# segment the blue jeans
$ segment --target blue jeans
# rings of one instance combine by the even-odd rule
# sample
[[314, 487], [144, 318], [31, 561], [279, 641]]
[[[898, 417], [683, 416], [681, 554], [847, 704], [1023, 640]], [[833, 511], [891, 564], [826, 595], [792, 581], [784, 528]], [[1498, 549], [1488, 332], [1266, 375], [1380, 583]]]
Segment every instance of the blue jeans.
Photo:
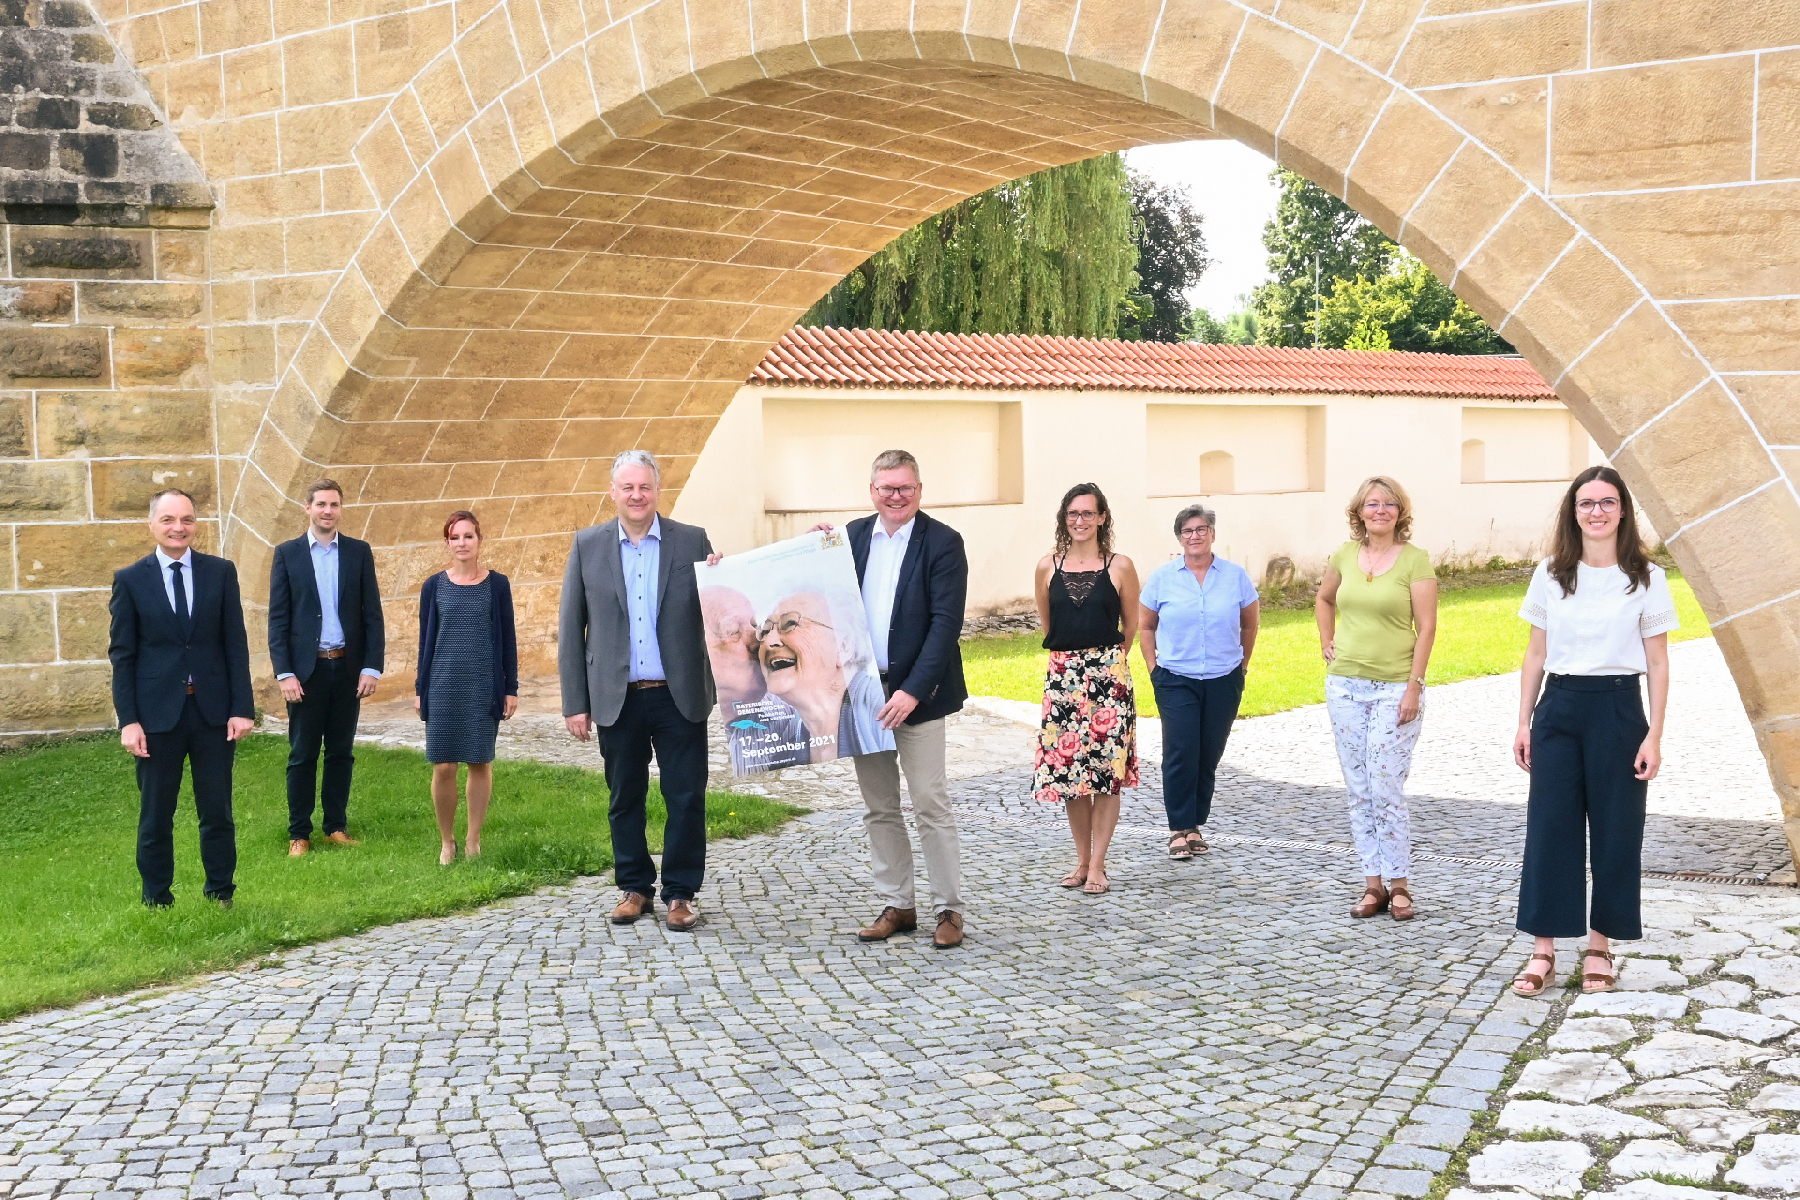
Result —
[[1150, 676], [1163, 726], [1163, 794], [1170, 830], [1192, 829], [1205, 825], [1210, 813], [1217, 769], [1239, 707], [1246, 680], [1242, 665], [1221, 677], [1202, 680], [1172, 672], [1159, 665]]

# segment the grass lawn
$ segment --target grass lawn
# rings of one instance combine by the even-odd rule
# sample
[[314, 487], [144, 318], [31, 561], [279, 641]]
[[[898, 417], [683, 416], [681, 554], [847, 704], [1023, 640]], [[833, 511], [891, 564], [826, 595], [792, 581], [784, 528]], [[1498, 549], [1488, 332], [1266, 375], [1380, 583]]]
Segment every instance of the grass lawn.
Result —
[[[227, 912], [204, 900], [191, 793], [185, 793], [176, 817], [176, 905], [163, 911], [143, 908], [134, 857], [138, 801], [132, 761], [111, 734], [57, 742], [0, 755], [0, 793], [8, 802], [7, 836], [0, 848], [0, 1018], [222, 969], [267, 953], [411, 918], [447, 914], [602, 871], [612, 866], [605, 783], [597, 772], [520, 762], [496, 763], [494, 800], [483, 832], [483, 858], [442, 869], [428, 788], [430, 769], [420, 752], [359, 745], [350, 818], [358, 848], [319, 848], [297, 861], [286, 857], [285, 738], [253, 734], [239, 748], [234, 780], [239, 859], [235, 908]], [[710, 837], [741, 837], [770, 829], [804, 810], [751, 796], [711, 792], [707, 806]], [[665, 810], [653, 784], [650, 802], [651, 845], [659, 849]]]
[[[1516, 616], [1527, 584], [1513, 584], [1442, 591], [1438, 634], [1427, 677], [1428, 683], [1437, 684], [1518, 670], [1530, 627]], [[1320, 656], [1317, 630], [1311, 609], [1264, 609], [1240, 715], [1261, 716], [1324, 700], [1325, 665]], [[970, 694], [1041, 702], [1047, 653], [1040, 648], [1041, 634], [971, 639], [962, 646]], [[1710, 629], [1687, 582], [1671, 570], [1668, 579], [1683, 627], [1671, 636], [1671, 642], [1710, 636]], [[1140, 653], [1132, 656], [1139, 712], [1152, 716], [1158, 713]]]

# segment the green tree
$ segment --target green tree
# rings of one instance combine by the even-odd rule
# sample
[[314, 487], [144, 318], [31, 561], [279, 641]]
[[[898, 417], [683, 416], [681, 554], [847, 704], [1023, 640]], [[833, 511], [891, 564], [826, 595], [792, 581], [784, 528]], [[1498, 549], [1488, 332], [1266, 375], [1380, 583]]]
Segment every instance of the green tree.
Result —
[[1222, 320], [1214, 317], [1206, 309], [1195, 309], [1190, 317], [1187, 340], [1201, 343], [1246, 345], [1257, 344], [1258, 322], [1255, 312], [1247, 308], [1231, 314]]
[[[1479, 316], [1448, 289], [1423, 262], [1401, 251], [1387, 272], [1375, 279], [1339, 280], [1320, 307], [1318, 343], [1321, 347], [1470, 354], [1508, 353], [1512, 350]], [[1309, 318], [1305, 332], [1310, 339], [1313, 325]]]
[[799, 320], [802, 325], [968, 333], [1117, 336], [1121, 322], [1142, 309], [1131, 300], [1138, 285], [1134, 217], [1128, 180], [1121, 157], [1115, 153], [1046, 170], [1002, 185], [953, 205], [904, 233], [852, 271]]
[[1251, 303], [1258, 320], [1259, 341], [1266, 345], [1310, 345], [1316, 260], [1320, 295], [1329, 295], [1337, 279], [1376, 278], [1384, 274], [1398, 247], [1347, 205], [1296, 173], [1279, 167], [1270, 175], [1281, 187], [1274, 217], [1265, 225], [1264, 238], [1271, 278], [1255, 290]]
[[1345, 204], [1294, 172], [1278, 169], [1271, 176], [1282, 185], [1275, 216], [1264, 228], [1271, 280], [1258, 287], [1253, 297], [1257, 341], [1267, 345], [1311, 346], [1315, 340], [1314, 261], [1318, 263], [1316, 344], [1329, 348], [1422, 351], [1467, 354], [1506, 353], [1513, 349], [1419, 260], [1411, 256]]
[[1121, 335], [1134, 340], [1177, 342], [1187, 337], [1191, 310], [1185, 294], [1201, 278], [1211, 261], [1207, 256], [1201, 218], [1184, 188], [1158, 184], [1139, 172], [1129, 174], [1131, 198], [1136, 217], [1134, 240], [1138, 253], [1136, 268], [1140, 281], [1131, 311], [1122, 322]]

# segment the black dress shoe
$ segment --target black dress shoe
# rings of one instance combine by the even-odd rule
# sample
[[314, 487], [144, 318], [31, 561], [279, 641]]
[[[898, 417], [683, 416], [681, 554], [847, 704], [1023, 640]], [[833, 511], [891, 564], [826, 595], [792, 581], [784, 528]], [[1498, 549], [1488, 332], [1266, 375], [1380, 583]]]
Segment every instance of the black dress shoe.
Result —
[[210, 897], [218, 906], [221, 910], [228, 911], [232, 910], [234, 906], [233, 897], [225, 896], [227, 897]]
[[144, 907], [152, 909], [173, 908], [173, 899], [161, 900], [145, 898], [141, 901]]

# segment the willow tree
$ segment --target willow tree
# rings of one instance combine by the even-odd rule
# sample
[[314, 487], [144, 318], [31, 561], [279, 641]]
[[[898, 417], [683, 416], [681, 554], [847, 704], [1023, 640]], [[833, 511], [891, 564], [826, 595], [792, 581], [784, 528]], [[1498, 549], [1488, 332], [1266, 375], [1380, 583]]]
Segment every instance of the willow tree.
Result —
[[1138, 252], [1134, 242], [1135, 219], [1128, 177], [1117, 153], [1049, 169], [1002, 185], [954, 205], [905, 232], [850, 273], [801, 318], [802, 325], [968, 333], [1115, 336], [1132, 307]]

